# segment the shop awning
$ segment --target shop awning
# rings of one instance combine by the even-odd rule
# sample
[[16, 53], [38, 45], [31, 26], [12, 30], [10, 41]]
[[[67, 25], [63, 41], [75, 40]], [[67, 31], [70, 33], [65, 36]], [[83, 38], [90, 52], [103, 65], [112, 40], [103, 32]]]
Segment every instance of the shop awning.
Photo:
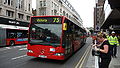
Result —
[[101, 29], [109, 29], [109, 26], [114, 25], [120, 25], [120, 11], [116, 10], [118, 9], [113, 9], [109, 15], [103, 23], [101, 27]]

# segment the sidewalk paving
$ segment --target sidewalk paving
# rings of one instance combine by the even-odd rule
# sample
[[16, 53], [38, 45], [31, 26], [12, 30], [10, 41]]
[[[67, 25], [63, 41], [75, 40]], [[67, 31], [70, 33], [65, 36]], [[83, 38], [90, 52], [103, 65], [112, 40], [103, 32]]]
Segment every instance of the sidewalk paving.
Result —
[[[111, 62], [109, 66], [109, 68], [120, 68], [120, 46], [118, 47], [116, 48], [118, 48], [117, 57], [118, 58], [112, 58]], [[95, 57], [91, 55], [93, 54], [90, 52], [90, 54], [86, 64], [85, 68], [95, 68]]]

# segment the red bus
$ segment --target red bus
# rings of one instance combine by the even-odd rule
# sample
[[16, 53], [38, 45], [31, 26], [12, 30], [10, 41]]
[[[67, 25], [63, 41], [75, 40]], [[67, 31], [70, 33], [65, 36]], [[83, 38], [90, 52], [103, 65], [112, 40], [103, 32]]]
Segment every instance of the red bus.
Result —
[[42, 58], [53, 59], [60, 60], [64, 60], [71, 55], [81, 47], [83, 43], [85, 43], [86, 38], [85, 37], [85, 30], [83, 29], [78, 25], [76, 25], [76, 24], [65, 17], [63, 16], [34, 16], [30, 18], [32, 19], [31, 20], [28, 33], [28, 43], [27, 48], [28, 50], [27, 55], [30, 56], [38, 57]]
[[28, 30], [24, 30], [14, 29], [0, 28], [0, 34], [1, 32], [0, 37], [0, 46], [6, 46], [8, 45], [12, 46], [18, 44], [27, 44], [28, 42]]

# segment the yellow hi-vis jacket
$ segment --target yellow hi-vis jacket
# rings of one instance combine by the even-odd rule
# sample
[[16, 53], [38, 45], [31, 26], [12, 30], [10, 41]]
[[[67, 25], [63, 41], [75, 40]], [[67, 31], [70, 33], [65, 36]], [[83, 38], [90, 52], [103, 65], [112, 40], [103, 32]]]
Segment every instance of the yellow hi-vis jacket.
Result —
[[117, 37], [115, 36], [116, 37], [109, 36], [108, 38], [107, 36], [108, 42], [109, 40], [110, 45], [115, 45], [115, 43], [118, 47], [119, 46], [119, 42]]

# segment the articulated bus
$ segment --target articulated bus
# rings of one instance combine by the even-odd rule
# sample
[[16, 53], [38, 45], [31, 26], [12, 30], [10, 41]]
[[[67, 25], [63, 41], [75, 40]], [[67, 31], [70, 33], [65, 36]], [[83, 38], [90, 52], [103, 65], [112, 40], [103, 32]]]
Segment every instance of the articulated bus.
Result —
[[86, 32], [83, 28], [78, 25], [76, 25], [76, 24], [65, 17], [63, 16], [33, 16], [32, 15], [30, 24], [29, 26], [28, 41], [27, 50], [28, 48], [27, 55], [30, 56], [31, 56], [43, 58], [59, 60], [64, 60], [74, 53], [76, 51], [85, 43], [86, 39], [85, 35], [86, 33]]
[[8, 45], [12, 46], [18, 44], [27, 44], [28, 42], [28, 30], [12, 29], [4, 28], [0, 28], [0, 34], [1, 32], [0, 37], [0, 46], [10, 46]]

